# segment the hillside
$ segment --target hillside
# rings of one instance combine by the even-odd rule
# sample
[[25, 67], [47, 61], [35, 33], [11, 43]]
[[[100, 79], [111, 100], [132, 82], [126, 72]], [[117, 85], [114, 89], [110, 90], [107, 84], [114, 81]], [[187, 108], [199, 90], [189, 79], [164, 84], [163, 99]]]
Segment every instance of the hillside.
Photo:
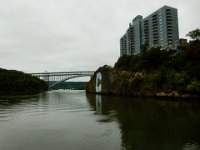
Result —
[[56, 85], [53, 87], [52, 88], [53, 90], [62, 89], [67, 89], [80, 90], [84, 90], [87, 84], [87, 82], [76, 82], [70, 81], [72, 82], [68, 81], [66, 82], [61, 82], [61, 83]]
[[47, 86], [45, 82], [41, 80], [36, 77], [34, 77], [28, 74], [26, 74], [22, 72], [14, 70], [8, 70], [0, 68], [0, 95], [21, 94], [30, 94], [37, 93], [41, 91], [47, 90]]

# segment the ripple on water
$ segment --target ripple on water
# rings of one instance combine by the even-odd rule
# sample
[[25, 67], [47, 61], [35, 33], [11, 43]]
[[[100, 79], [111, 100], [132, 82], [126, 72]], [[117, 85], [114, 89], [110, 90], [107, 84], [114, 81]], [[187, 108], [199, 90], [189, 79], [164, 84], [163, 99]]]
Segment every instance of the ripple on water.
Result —
[[[0, 122], [4, 121], [16, 119], [33, 116], [44, 115], [50, 112], [65, 111], [73, 112], [86, 111], [90, 110], [90, 108], [85, 99], [82, 98], [82, 95], [85, 95], [85, 92], [81, 91], [68, 91], [63, 90], [59, 91], [53, 91], [44, 93], [37, 96], [29, 97], [4, 97], [6, 98], [0, 100]], [[81, 94], [81, 99], [80, 97]]]
[[182, 150], [200, 150], [200, 147], [198, 143], [194, 142], [190, 143], [188, 143], [183, 146]]

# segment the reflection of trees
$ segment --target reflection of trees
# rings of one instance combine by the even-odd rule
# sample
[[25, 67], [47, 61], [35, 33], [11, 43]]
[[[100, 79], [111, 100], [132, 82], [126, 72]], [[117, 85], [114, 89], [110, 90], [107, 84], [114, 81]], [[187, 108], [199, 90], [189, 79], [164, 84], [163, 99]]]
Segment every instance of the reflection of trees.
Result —
[[[159, 149], [160, 150], [173, 150], [182, 149], [187, 143], [194, 142], [200, 143], [200, 112], [197, 102], [179, 102], [148, 99], [134, 98], [117, 97], [107, 96], [102, 96], [101, 98], [102, 106], [101, 108], [103, 116], [104, 115], [110, 116], [109, 113], [114, 110], [117, 114], [113, 117], [116, 117], [120, 126], [122, 137], [122, 146], [127, 150], [131, 149], [138, 150], [142, 149], [155, 150]], [[95, 95], [88, 95], [88, 100], [91, 105], [97, 110], [95, 103], [96, 97]]]
[[4, 106], [11, 106], [18, 105], [18, 104], [23, 102], [26, 101], [31, 101], [29, 102], [34, 101], [38, 101], [38, 95], [25, 95], [23, 96], [0, 96], [0, 107], [1, 105]]

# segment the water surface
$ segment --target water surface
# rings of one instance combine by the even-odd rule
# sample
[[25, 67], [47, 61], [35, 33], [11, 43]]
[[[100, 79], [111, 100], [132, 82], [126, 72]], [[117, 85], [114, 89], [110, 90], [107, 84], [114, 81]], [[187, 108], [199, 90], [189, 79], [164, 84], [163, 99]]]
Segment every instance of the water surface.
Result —
[[84, 91], [73, 91], [62, 90], [58, 91], [52, 91], [29, 97], [6, 97], [0, 98], [0, 150], [60, 150], [120, 150], [200, 150], [200, 105], [198, 101], [187, 101], [177, 100], [149, 99], [130, 97], [107, 96], [91, 95], [86, 95]]

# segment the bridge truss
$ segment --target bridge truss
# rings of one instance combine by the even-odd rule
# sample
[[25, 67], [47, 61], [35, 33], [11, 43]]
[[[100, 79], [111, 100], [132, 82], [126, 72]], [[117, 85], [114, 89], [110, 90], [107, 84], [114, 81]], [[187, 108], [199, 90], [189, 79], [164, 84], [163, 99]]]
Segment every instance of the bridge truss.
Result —
[[31, 73], [32, 76], [35, 76], [47, 82], [48, 82], [49, 88], [50, 88], [58, 84], [67, 80], [80, 77], [91, 76], [94, 74], [94, 71], [75, 71], [71, 72], [51, 72], [35, 73]]

